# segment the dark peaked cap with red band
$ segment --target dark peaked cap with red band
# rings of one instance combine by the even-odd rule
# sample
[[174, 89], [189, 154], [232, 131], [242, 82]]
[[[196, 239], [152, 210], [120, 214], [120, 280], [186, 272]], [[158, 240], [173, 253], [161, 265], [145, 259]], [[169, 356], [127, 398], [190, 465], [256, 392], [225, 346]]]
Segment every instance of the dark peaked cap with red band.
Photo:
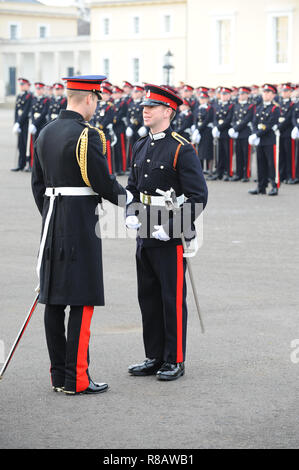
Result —
[[165, 88], [150, 84], [145, 85], [145, 95], [143, 100], [140, 106], [153, 106], [162, 105], [170, 107], [174, 110], [177, 110], [177, 107], [181, 105], [183, 101], [177, 94]]
[[80, 91], [87, 91], [95, 93], [100, 98], [101, 84], [106, 78], [106, 76], [98, 75], [85, 75], [87, 76], [82, 76], [66, 77], [62, 79], [67, 81], [67, 86], [65, 87], [69, 90]]

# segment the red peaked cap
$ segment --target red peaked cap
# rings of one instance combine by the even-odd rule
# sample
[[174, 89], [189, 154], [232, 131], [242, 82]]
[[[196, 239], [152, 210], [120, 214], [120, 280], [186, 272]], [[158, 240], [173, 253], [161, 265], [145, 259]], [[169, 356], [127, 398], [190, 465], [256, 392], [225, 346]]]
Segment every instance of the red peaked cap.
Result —
[[264, 84], [263, 87], [263, 91], [271, 91], [275, 94], [277, 94], [277, 89], [275, 85], [269, 84]]
[[251, 93], [251, 89], [250, 88], [245, 86], [242, 86], [238, 88], [239, 93], [245, 93], [249, 94]]
[[145, 96], [140, 106], [153, 106], [162, 105], [170, 107], [174, 110], [177, 110], [177, 107], [183, 104], [183, 100], [175, 93], [166, 88], [150, 84], [145, 85]]
[[64, 85], [58, 82], [57, 82], [55, 83], [54, 83], [52, 88], [57, 89], [64, 89]]
[[24, 78], [18, 78], [18, 83], [19, 81], [20, 85], [28, 84], [31, 85], [30, 81]]
[[62, 79], [67, 81], [67, 90], [85, 91], [89, 91], [95, 93], [99, 98], [100, 94], [101, 84], [106, 78], [106, 76], [96, 75], [85, 75], [87, 76], [82, 76], [66, 77]]
[[35, 82], [34, 84], [37, 89], [40, 89], [46, 86], [44, 83], [40, 82]]

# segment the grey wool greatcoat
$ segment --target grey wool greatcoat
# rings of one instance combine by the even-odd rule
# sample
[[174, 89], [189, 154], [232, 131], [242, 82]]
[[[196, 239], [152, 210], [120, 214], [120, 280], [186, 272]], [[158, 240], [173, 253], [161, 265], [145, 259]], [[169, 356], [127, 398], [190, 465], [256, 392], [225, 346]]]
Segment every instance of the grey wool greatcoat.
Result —
[[104, 296], [101, 241], [96, 232], [96, 225], [98, 221], [97, 206], [100, 200], [104, 198], [114, 204], [119, 204], [119, 195], [124, 205], [126, 191], [109, 172], [105, 155], [104, 142], [96, 129], [88, 126], [80, 114], [69, 110], [62, 110], [57, 118], [44, 127], [35, 143], [32, 176], [32, 189], [35, 201], [43, 219], [43, 229], [49, 208], [50, 198], [45, 195], [45, 188], [70, 187], [87, 187], [86, 180], [84, 180], [77, 160], [76, 153], [77, 143], [84, 128], [88, 133], [88, 141], [86, 158], [87, 164], [87, 176], [91, 187], [99, 196], [69, 196], [61, 195], [55, 198], [52, 215], [50, 221], [41, 264], [40, 275], [40, 293], [39, 302], [43, 304], [62, 305], [104, 305]]

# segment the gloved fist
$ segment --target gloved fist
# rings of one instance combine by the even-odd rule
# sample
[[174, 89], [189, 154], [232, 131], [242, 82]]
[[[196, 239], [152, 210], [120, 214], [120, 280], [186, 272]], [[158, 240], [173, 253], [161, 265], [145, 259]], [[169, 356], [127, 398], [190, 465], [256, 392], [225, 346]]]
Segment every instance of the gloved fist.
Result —
[[143, 126], [139, 128], [137, 132], [140, 137], [142, 137], [146, 135], [148, 131], [147, 130], [145, 126]]
[[127, 127], [126, 132], [126, 136], [128, 137], [132, 137], [133, 133], [133, 131], [131, 127]]
[[154, 225], [154, 228], [157, 230], [152, 233], [152, 236], [158, 240], [162, 241], [166, 241], [170, 240], [170, 238], [165, 231], [162, 225]]
[[253, 134], [248, 137], [248, 141], [250, 145], [258, 146], [260, 142], [260, 138], [256, 136], [258, 135], [254, 134]]
[[33, 135], [36, 134], [37, 130], [36, 126], [35, 125], [31, 123], [29, 127], [29, 133]]
[[21, 131], [20, 124], [17, 122], [16, 122], [13, 127], [12, 131], [14, 134], [18, 134], [22, 132]]
[[192, 135], [191, 142], [194, 144], [199, 144], [201, 139], [201, 134], [200, 134], [198, 129], [195, 129], [195, 130]]
[[291, 138], [294, 140], [298, 138], [299, 138], [299, 131], [298, 127], [294, 127], [292, 130], [291, 134]]
[[141, 224], [136, 216], [127, 216], [126, 219], [126, 227], [129, 229], [134, 229], [136, 230], [140, 228]]
[[228, 131], [229, 136], [233, 139], [236, 139], [238, 137], [239, 133], [234, 130], [234, 128], [230, 128]]
[[220, 136], [220, 132], [217, 127], [213, 127], [212, 132], [213, 137], [215, 138], [219, 138]]

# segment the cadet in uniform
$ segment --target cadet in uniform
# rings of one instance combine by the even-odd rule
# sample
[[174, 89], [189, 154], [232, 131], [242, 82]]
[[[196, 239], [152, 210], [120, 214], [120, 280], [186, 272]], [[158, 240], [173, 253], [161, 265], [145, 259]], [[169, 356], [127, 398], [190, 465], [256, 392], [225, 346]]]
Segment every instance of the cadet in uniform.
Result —
[[199, 103], [197, 119], [195, 123], [196, 128], [192, 136], [192, 141], [194, 144], [198, 144], [198, 155], [203, 164], [204, 160], [206, 163], [206, 168], [211, 176], [212, 171], [213, 155], [213, 141], [212, 132], [214, 117], [214, 110], [212, 106], [209, 102], [209, 97], [208, 92], [202, 91], [199, 96]]
[[53, 84], [54, 95], [50, 100], [49, 108], [48, 112], [47, 119], [48, 122], [52, 120], [57, 118], [59, 114], [61, 109], [66, 109], [67, 105], [67, 100], [65, 95], [64, 97], [64, 85], [58, 82], [57, 82]]
[[190, 140], [191, 130], [191, 128], [193, 124], [193, 115], [191, 111], [190, 103], [186, 100], [183, 100], [183, 104], [179, 107], [179, 111], [176, 116], [175, 121], [175, 126], [173, 126], [174, 130], [178, 133], [182, 135], [185, 139]]
[[249, 190], [249, 193], [253, 195], [260, 194], [266, 194], [266, 189], [268, 185], [268, 180], [270, 180], [272, 187], [268, 195], [273, 196], [278, 195], [278, 187], [275, 180], [276, 172], [276, 164], [277, 160], [276, 149], [276, 138], [274, 129], [277, 128], [280, 114], [280, 109], [272, 102], [277, 92], [276, 86], [269, 84], [265, 84], [263, 87], [263, 103], [257, 107], [252, 125], [253, 129], [253, 134], [249, 136], [249, 144], [257, 146], [258, 183], [258, 185], [255, 189]]
[[219, 138], [219, 160], [217, 164], [217, 175], [211, 177], [210, 179], [222, 179], [228, 182], [233, 173], [232, 168], [233, 143], [228, 134], [228, 130], [230, 129], [234, 109], [234, 105], [230, 101], [231, 89], [224, 86], [221, 90], [221, 99], [215, 107], [214, 122], [214, 127], [212, 131], [213, 138]]
[[[292, 121], [293, 128], [291, 134], [292, 141], [293, 143], [292, 144], [295, 148], [295, 177], [292, 182], [291, 184], [298, 184], [299, 182], [299, 157], [298, 152], [299, 152], [298, 148], [299, 130], [299, 100], [297, 100], [293, 106]], [[299, 89], [298, 85], [296, 89]], [[292, 170], [292, 175], [293, 173], [293, 168]]]
[[251, 135], [251, 124], [254, 116], [255, 106], [253, 103], [249, 103], [248, 99], [251, 91], [249, 87], [241, 87], [238, 89], [239, 95], [238, 103], [234, 105], [234, 111], [232, 119], [231, 127], [228, 132], [230, 137], [236, 140], [236, 175], [233, 176], [232, 181], [242, 180], [242, 182], [248, 182], [250, 177], [251, 159], [251, 147], [248, 142], [249, 135]]
[[[177, 107], [183, 103], [179, 96], [164, 88], [153, 85], [145, 85], [146, 94], [142, 103], [144, 122], [150, 129], [149, 135], [139, 139], [133, 149], [132, 166], [127, 187], [134, 197], [132, 203], [128, 206], [126, 222], [127, 228], [138, 229], [136, 258], [137, 264], [138, 298], [142, 316], [144, 346], [147, 359], [143, 363], [129, 366], [129, 373], [134, 376], [155, 375], [161, 380], [174, 380], [184, 374], [187, 316], [185, 271], [186, 266], [180, 234], [183, 229], [187, 240], [194, 237], [193, 222], [207, 202], [207, 188], [199, 159], [192, 145], [169, 126]], [[179, 213], [175, 214], [166, 210], [163, 197], [159, 197], [155, 190], [160, 189], [165, 191], [171, 188], [176, 191], [177, 199], [180, 204]], [[188, 226], [181, 227], [180, 216], [190, 208]], [[201, 207], [198, 211], [197, 204]]]
[[19, 171], [24, 169], [26, 164], [26, 151], [28, 132], [29, 118], [30, 108], [31, 110], [32, 95], [30, 91], [30, 81], [24, 78], [18, 78], [20, 92], [17, 96], [16, 100], [15, 113], [15, 122], [13, 128], [13, 132], [18, 135], [18, 149], [19, 153], [18, 162], [18, 166], [10, 171]]
[[285, 183], [293, 184], [293, 180], [295, 179], [295, 145], [291, 138], [292, 126], [292, 119], [294, 103], [291, 99], [291, 94], [293, 90], [292, 85], [288, 83], [284, 83], [281, 88], [280, 113], [281, 114], [279, 118], [278, 129], [280, 133], [279, 156], [279, 169], [281, 181]]
[[[45, 305], [45, 330], [51, 365], [50, 371], [53, 389], [72, 395], [80, 393], [92, 394], [107, 391], [107, 384], [97, 384], [92, 381], [88, 373], [90, 325], [95, 305], [104, 306], [101, 241], [94, 231], [98, 220], [96, 213], [97, 206], [102, 196], [114, 204], [120, 204], [119, 196], [123, 196], [125, 205], [126, 199], [126, 191], [109, 172], [105, 155], [105, 139], [102, 132], [87, 123], [95, 112], [101, 81], [106, 77], [98, 76], [66, 77], [68, 93], [68, 108], [60, 112], [59, 117], [44, 127], [35, 143], [35, 155], [32, 176], [32, 189], [36, 204], [43, 218], [43, 229], [37, 269], [40, 276], [40, 291], [39, 302]], [[70, 305], [70, 311], [66, 339], [64, 323], [66, 305]]]
[[127, 161], [126, 156], [125, 127], [125, 123], [124, 120], [126, 119], [127, 111], [127, 106], [126, 102], [122, 97], [124, 90], [116, 86], [114, 86], [112, 90], [113, 104], [113, 129], [117, 139], [115, 147], [115, 174], [123, 174], [126, 170]]
[[135, 85], [132, 94], [132, 101], [128, 104], [127, 119], [128, 126], [126, 130], [126, 136], [128, 140], [126, 145], [128, 150], [129, 155], [127, 155], [128, 167], [131, 159], [131, 154], [132, 148], [135, 142], [142, 136], [146, 135], [147, 131], [143, 124], [142, 110], [141, 103], [144, 91], [144, 87], [139, 85]]

